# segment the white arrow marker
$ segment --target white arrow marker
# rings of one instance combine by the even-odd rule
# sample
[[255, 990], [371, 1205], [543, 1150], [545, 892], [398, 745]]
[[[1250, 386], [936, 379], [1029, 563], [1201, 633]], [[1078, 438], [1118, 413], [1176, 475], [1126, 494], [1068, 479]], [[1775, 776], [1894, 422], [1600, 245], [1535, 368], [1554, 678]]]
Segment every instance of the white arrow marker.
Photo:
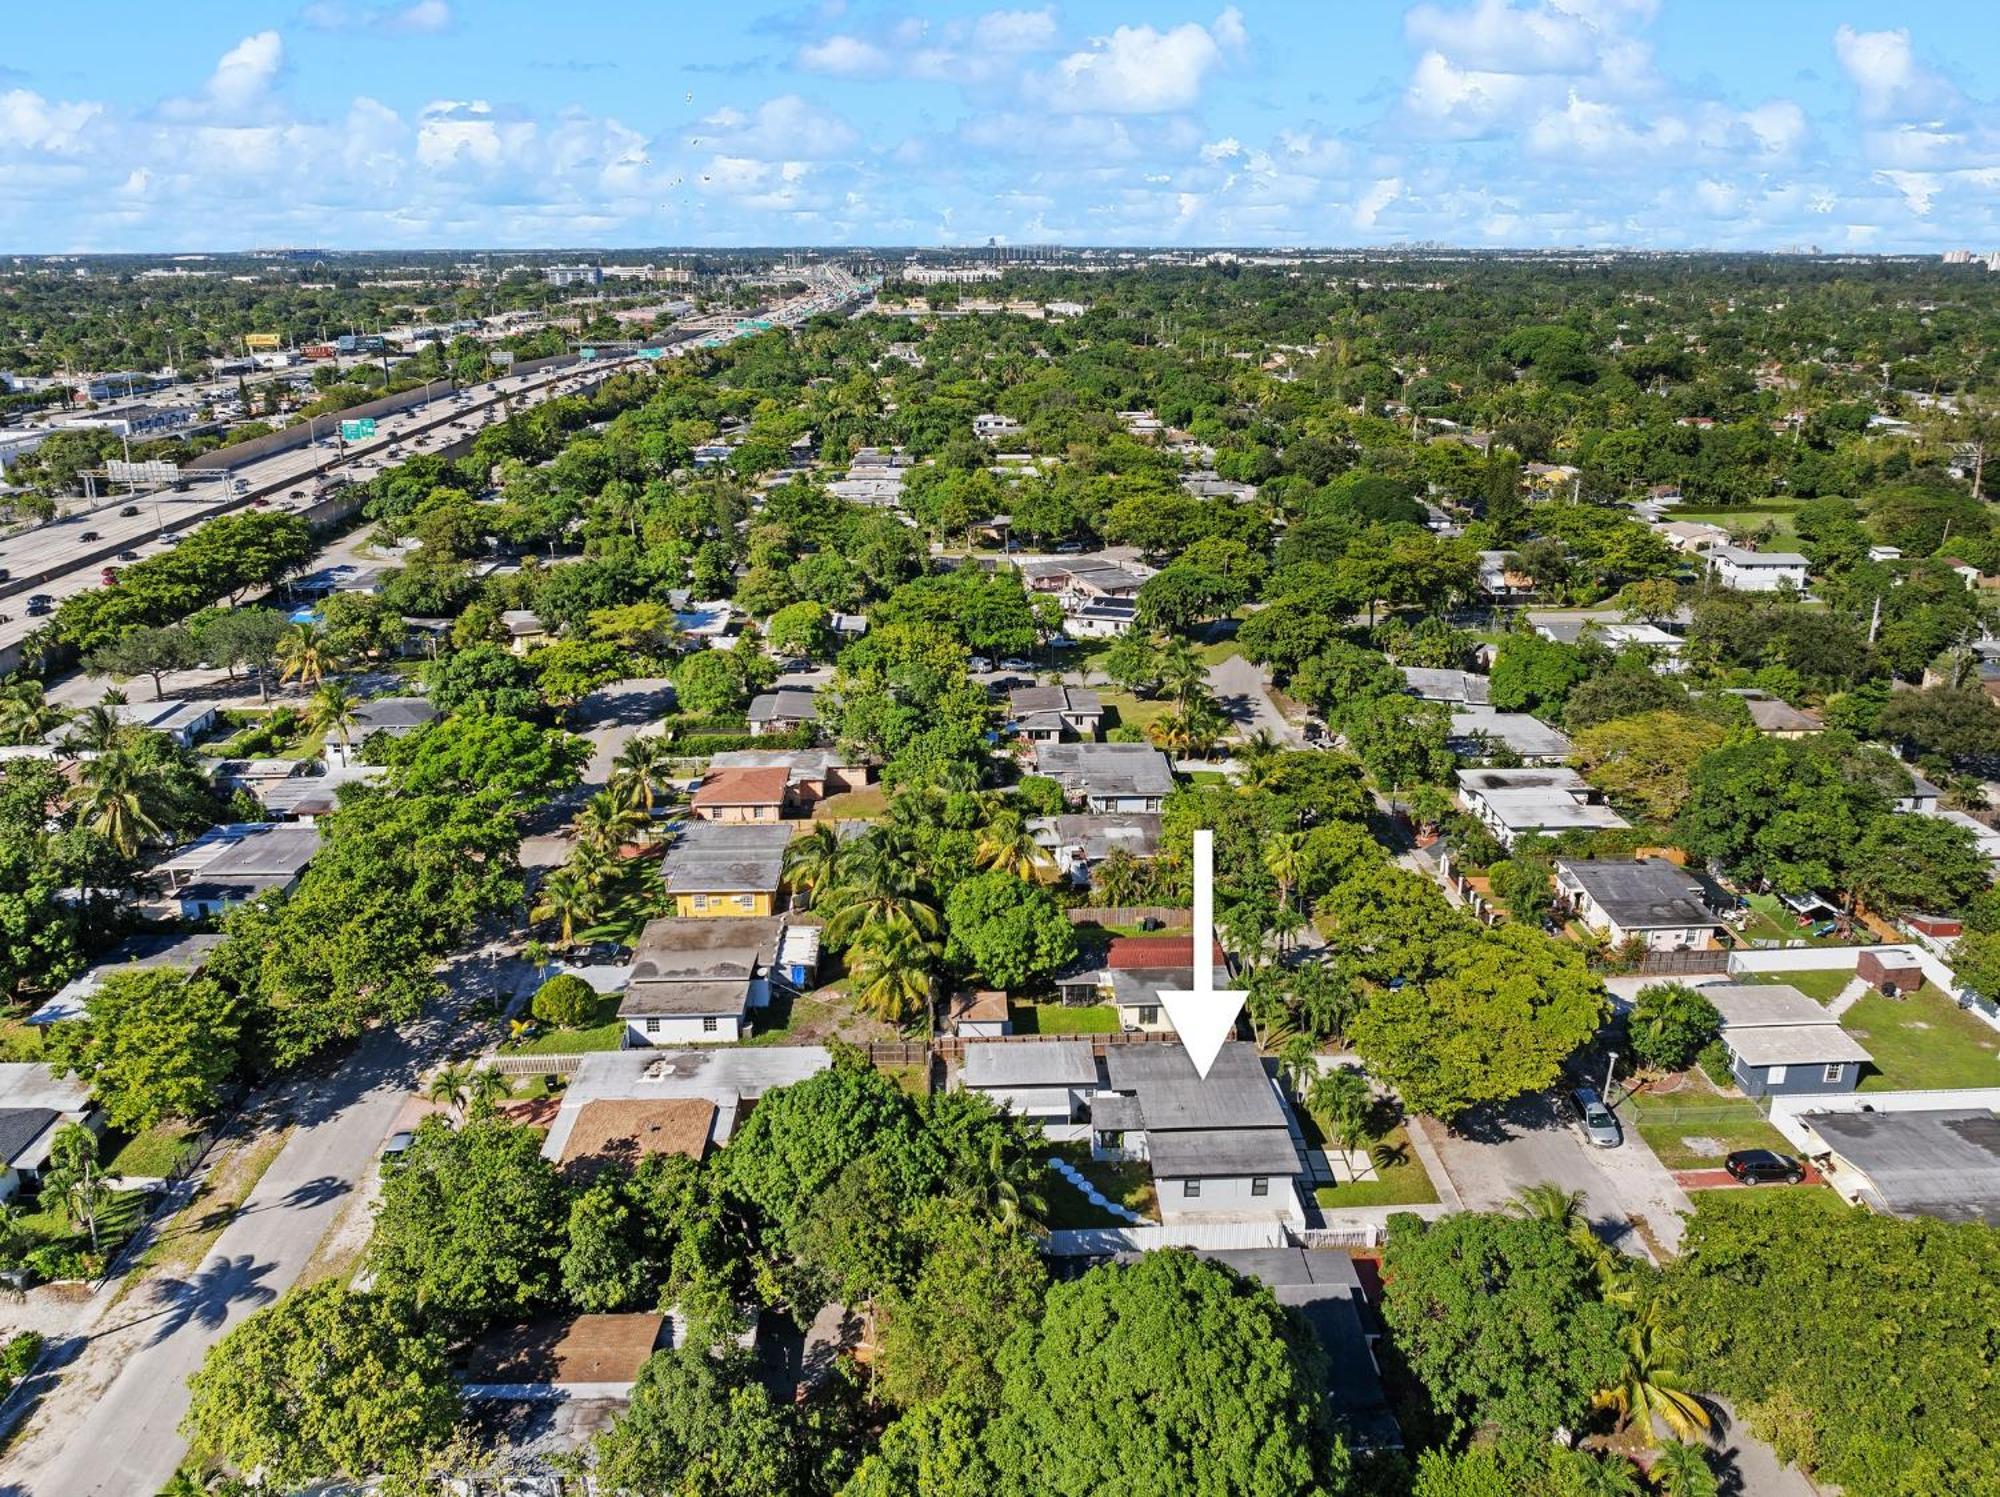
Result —
[[1201, 1078], [1205, 1079], [1223, 1044], [1231, 1035], [1248, 993], [1215, 988], [1213, 917], [1213, 831], [1199, 828], [1194, 833], [1192, 990], [1163, 990], [1160, 995], [1172, 1023]]

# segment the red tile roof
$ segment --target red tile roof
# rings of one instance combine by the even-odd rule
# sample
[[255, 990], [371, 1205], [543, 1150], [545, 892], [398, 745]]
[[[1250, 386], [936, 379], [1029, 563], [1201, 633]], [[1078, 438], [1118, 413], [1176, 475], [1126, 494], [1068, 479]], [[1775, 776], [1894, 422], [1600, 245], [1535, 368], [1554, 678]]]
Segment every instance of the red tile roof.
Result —
[[[1118, 937], [1111, 942], [1104, 964], [1108, 970], [1147, 970], [1163, 968], [1191, 968], [1194, 948], [1193, 935]], [[1214, 947], [1214, 961], [1220, 966], [1225, 960], [1225, 954], [1219, 942]]]
[[782, 766], [766, 768], [742, 768], [714, 771], [704, 781], [692, 798], [691, 806], [781, 805], [785, 799], [790, 770]]

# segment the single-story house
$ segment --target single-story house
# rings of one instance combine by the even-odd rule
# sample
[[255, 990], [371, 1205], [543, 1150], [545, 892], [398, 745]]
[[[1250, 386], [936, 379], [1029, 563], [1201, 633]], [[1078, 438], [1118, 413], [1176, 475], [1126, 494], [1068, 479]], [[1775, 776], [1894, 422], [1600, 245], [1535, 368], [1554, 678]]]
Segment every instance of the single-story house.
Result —
[[1938, 809], [1926, 813], [1952, 823], [1963, 828], [1971, 834], [1979, 852], [1991, 862], [2000, 864], [2000, 831], [1964, 811], [1943, 809]]
[[216, 915], [267, 892], [292, 890], [319, 848], [320, 834], [315, 828], [293, 823], [233, 823], [214, 827], [152, 869], [149, 876], [161, 885], [166, 901], [180, 918], [195, 919]]
[[797, 750], [748, 749], [723, 751], [709, 757], [710, 772], [781, 769], [785, 772], [785, 811], [792, 815], [806, 815], [824, 797], [867, 787], [875, 779], [873, 767], [850, 760], [835, 748], [823, 747]]
[[1810, 710], [1795, 708], [1781, 699], [1758, 688], [1728, 689], [1724, 694], [1736, 696], [1743, 701], [1754, 726], [1764, 735], [1784, 739], [1797, 739], [1822, 731], [1823, 722], [1819, 714]]
[[[1187, 934], [1113, 938], [1100, 961], [1083, 963], [1056, 978], [1057, 991], [1065, 1003], [1080, 1005], [1107, 1003], [1117, 1006], [1121, 1027], [1128, 1031], [1173, 1032], [1161, 995], [1165, 991], [1192, 988], [1193, 935]], [[1216, 982], [1225, 986], [1231, 971], [1228, 955], [1217, 942], [1211, 956]]]
[[1135, 600], [1124, 598], [1105, 598], [1081, 603], [1064, 603], [1064, 630], [1070, 637], [1081, 639], [1117, 638], [1136, 625], [1137, 604]]
[[1675, 551], [1688, 555], [1698, 555], [1729, 544], [1729, 532], [1723, 527], [1705, 522], [1683, 521], [1661, 521], [1652, 527]]
[[669, 1318], [655, 1313], [586, 1314], [489, 1330], [454, 1357], [454, 1370], [466, 1399], [482, 1401], [545, 1401], [629, 1399], [645, 1362], [672, 1342]]
[[1031, 819], [1026, 825], [1037, 843], [1048, 851], [1058, 872], [1080, 887], [1089, 886], [1093, 869], [1112, 853], [1121, 851], [1144, 863], [1158, 856], [1161, 820], [1158, 813], [1126, 813], [1113, 815], [1069, 814]]
[[1747, 1097], [1853, 1092], [1859, 1084], [1861, 1066], [1873, 1060], [1871, 1054], [1840, 1025], [1828, 1009], [1788, 984], [1715, 984], [1700, 989], [1722, 1017], [1721, 1040], [1730, 1057], [1732, 1077]]
[[1400, 670], [1409, 692], [1420, 700], [1445, 702], [1460, 706], [1485, 707], [1489, 702], [1490, 678], [1471, 671], [1402, 666]]
[[698, 1161], [704, 1158], [712, 1142], [718, 1108], [712, 1100], [695, 1097], [599, 1099], [586, 1102], [579, 1108], [559, 1154], [560, 1165], [585, 1173], [612, 1163], [630, 1167], [648, 1155], [680, 1154]]
[[1706, 949], [1718, 936], [1721, 923], [1705, 902], [1701, 884], [1695, 876], [1663, 858], [1629, 860], [1556, 859], [1555, 876], [1558, 892], [1587, 927], [1606, 936], [1615, 947], [1636, 936], [1652, 951]]
[[88, 999], [102, 986], [106, 978], [116, 973], [168, 968], [196, 976], [205, 967], [209, 954], [225, 939], [220, 933], [199, 933], [185, 936], [138, 935], [121, 943], [101, 962], [75, 978], [27, 1017], [27, 1023], [39, 1026], [88, 1017]]
[[752, 700], [746, 715], [750, 733], [756, 736], [787, 732], [818, 723], [819, 715], [816, 692], [808, 688], [782, 687], [774, 691], [760, 694]]
[[168, 736], [183, 747], [189, 746], [213, 725], [218, 714], [214, 703], [166, 699], [151, 702], [119, 704], [113, 709], [121, 724], [139, 727]]
[[726, 600], [694, 600], [682, 590], [669, 594], [669, 604], [675, 611], [677, 627], [695, 647], [729, 648], [742, 627], [742, 619], [735, 605]]
[[1071, 1123], [1083, 1120], [1089, 1099], [1100, 1087], [1100, 1070], [1090, 1039], [1029, 1042], [1001, 1039], [977, 1039], [966, 1042], [960, 1074], [960, 1084], [1023, 1116], [1046, 1122]]
[[1043, 743], [1036, 748], [1037, 772], [1057, 780], [1072, 801], [1080, 801], [1094, 813], [1158, 813], [1175, 786], [1170, 762], [1162, 751], [1141, 743]]
[[783, 819], [788, 796], [788, 772], [784, 767], [709, 770], [689, 801], [691, 813], [697, 820], [730, 823], [777, 823]]
[[1535, 579], [1514, 564], [1518, 559], [1511, 551], [1480, 551], [1478, 559], [1478, 586], [1482, 594], [1493, 601], [1515, 601], [1532, 595], [1535, 590]]
[[783, 856], [793, 837], [794, 828], [784, 824], [750, 824], [692, 821], [663, 855], [662, 871], [667, 891], [674, 897], [678, 915], [764, 917], [776, 913], [783, 881]]
[[1072, 565], [1064, 597], [1077, 605], [1110, 599], [1135, 600], [1147, 579], [1144, 575], [1113, 563], [1101, 562], [1090, 566]]
[[946, 1011], [947, 1026], [952, 1033], [965, 1038], [988, 1038], [1003, 1037], [1013, 1033], [1007, 994], [1000, 990], [960, 990], [949, 1000]]
[[2000, 1228], [2000, 1118], [1992, 1110], [1972, 1107], [1858, 1111], [1806, 1111], [1795, 1117], [1824, 1147], [1812, 1153], [1828, 1182], [1847, 1199], [1902, 1218], [1925, 1216], [1952, 1222], [1977, 1222]]
[[1452, 714], [1447, 745], [1463, 758], [1478, 758], [1490, 751], [1488, 745], [1505, 748], [1530, 765], [1559, 764], [1569, 757], [1573, 745], [1565, 734], [1527, 713], [1497, 711], [1489, 707], [1463, 707]]
[[1104, 711], [1097, 691], [1084, 688], [1054, 685], [1016, 687], [1009, 693], [1009, 716], [1011, 729], [1021, 737], [1035, 743], [1058, 743], [1066, 738], [1096, 739]]
[[1943, 793], [1941, 789], [1916, 770], [1905, 765], [1912, 784], [1909, 793], [1892, 801], [1892, 810], [1915, 814], [1934, 815], [1940, 812]]
[[1707, 554], [1715, 579], [1728, 588], [1746, 591], [1775, 591], [1787, 585], [1802, 591], [1808, 583], [1809, 560], [1797, 552], [1772, 551], [1764, 552], [1748, 550], [1734, 545], [1724, 545], [1710, 550]]
[[527, 609], [503, 610], [500, 616], [500, 627], [506, 636], [509, 650], [516, 655], [524, 655], [550, 641], [551, 635], [537, 614]]
[[1305, 1217], [1297, 1183], [1305, 1171], [1298, 1136], [1281, 1094], [1254, 1045], [1226, 1041], [1204, 1079], [1179, 1043], [1114, 1045], [1107, 1053], [1108, 1090], [1090, 1101], [1093, 1155], [1149, 1161], [1164, 1223], [1206, 1219], [1268, 1220], [1274, 1217], [1302, 1223]]
[[1554, 835], [1567, 830], [1617, 830], [1630, 825], [1602, 802], [1597, 790], [1568, 768], [1478, 769], [1457, 771], [1460, 799], [1466, 810], [1482, 822], [1502, 845], [1510, 848], [1520, 836], [1531, 831]]
[[371, 738], [379, 734], [399, 738], [409, 736], [436, 720], [441, 715], [434, 703], [421, 696], [385, 696], [366, 701], [356, 708], [346, 744], [342, 745], [337, 736], [328, 738], [325, 749], [329, 763], [345, 764], [358, 758], [360, 749]]
[[47, 1064], [36, 1062], [0, 1063], [0, 1204], [10, 1200], [24, 1187], [36, 1184], [48, 1160], [52, 1141], [60, 1126], [75, 1122], [101, 1131], [102, 1117], [91, 1104], [89, 1085], [75, 1077], [57, 1078]]
[[750, 1010], [767, 1006], [786, 921], [779, 915], [711, 921], [670, 916], [649, 921], [636, 943], [632, 973], [618, 1011], [626, 1026], [622, 1041], [627, 1047], [652, 1047], [699, 1043], [729, 1043], [743, 1038]]

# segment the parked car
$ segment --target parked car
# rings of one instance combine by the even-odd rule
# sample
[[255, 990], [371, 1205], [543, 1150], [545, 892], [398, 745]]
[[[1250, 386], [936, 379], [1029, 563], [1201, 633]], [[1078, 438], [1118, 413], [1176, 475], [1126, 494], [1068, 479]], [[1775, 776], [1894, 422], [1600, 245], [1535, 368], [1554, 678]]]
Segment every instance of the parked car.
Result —
[[1730, 1176], [1747, 1185], [1772, 1182], [1799, 1184], [1805, 1180], [1805, 1167], [1800, 1161], [1778, 1151], [1766, 1149], [1751, 1149], [1732, 1152], [1725, 1157], [1724, 1168]]
[[0, 583], [4, 583], [11, 580], [11, 573], [9, 569], [0, 565]]
[[1576, 1087], [1568, 1097], [1575, 1121], [1587, 1142], [1596, 1147], [1618, 1147], [1622, 1142], [1622, 1129], [1615, 1116], [1596, 1091], [1589, 1087]]
[[814, 663], [806, 657], [792, 657], [783, 661], [780, 666], [780, 674], [792, 674], [808, 672], [814, 670]]
[[1000, 662], [1000, 667], [1005, 670], [1014, 671], [1032, 671], [1034, 667], [1032, 662], [1020, 657], [1007, 657]]
[[1059, 543], [1054, 549], [1057, 554], [1079, 554], [1085, 549], [1082, 542], [1071, 540]]
[[974, 656], [968, 661], [968, 669], [973, 672], [989, 672], [993, 670], [993, 662], [988, 658], [981, 656]]
[[386, 1142], [381, 1155], [381, 1166], [386, 1170], [399, 1166], [414, 1142], [414, 1132], [410, 1130], [400, 1130], [390, 1136]]

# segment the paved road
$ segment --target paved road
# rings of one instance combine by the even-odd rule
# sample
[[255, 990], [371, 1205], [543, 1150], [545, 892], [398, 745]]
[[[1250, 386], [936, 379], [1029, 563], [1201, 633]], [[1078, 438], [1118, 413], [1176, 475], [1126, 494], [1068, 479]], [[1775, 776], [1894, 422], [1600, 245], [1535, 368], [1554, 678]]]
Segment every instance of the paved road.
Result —
[[1223, 710], [1246, 737], [1262, 729], [1287, 747], [1302, 749], [1308, 746], [1301, 731], [1293, 727], [1280, 713], [1270, 695], [1262, 669], [1239, 655], [1229, 655], [1208, 670], [1209, 688]]
[[[408, 1030], [374, 1032], [325, 1076], [287, 1091], [296, 1130], [195, 1273], [187, 1279], [157, 1279], [137, 1288], [88, 1336], [0, 1465], [0, 1497], [145, 1497], [162, 1489], [186, 1453], [178, 1426], [188, 1407], [187, 1381], [216, 1339], [243, 1317], [278, 1297], [298, 1278], [378, 1152], [427, 1058], [451, 1040], [452, 1022], [438, 1015]], [[499, 964], [498, 947], [466, 959], [453, 977], [454, 989], [464, 996]]]
[[1639, 1257], [1652, 1256], [1628, 1218], [1643, 1218], [1654, 1238], [1670, 1252], [1677, 1247], [1684, 1229], [1680, 1214], [1692, 1208], [1685, 1194], [1637, 1134], [1629, 1131], [1621, 1147], [1606, 1150], [1585, 1144], [1576, 1130], [1561, 1119], [1548, 1097], [1522, 1098], [1487, 1119], [1462, 1121], [1458, 1135], [1432, 1125], [1429, 1133], [1467, 1210], [1489, 1210], [1502, 1208], [1523, 1188], [1549, 1181], [1585, 1193], [1585, 1209], [1600, 1237]]

